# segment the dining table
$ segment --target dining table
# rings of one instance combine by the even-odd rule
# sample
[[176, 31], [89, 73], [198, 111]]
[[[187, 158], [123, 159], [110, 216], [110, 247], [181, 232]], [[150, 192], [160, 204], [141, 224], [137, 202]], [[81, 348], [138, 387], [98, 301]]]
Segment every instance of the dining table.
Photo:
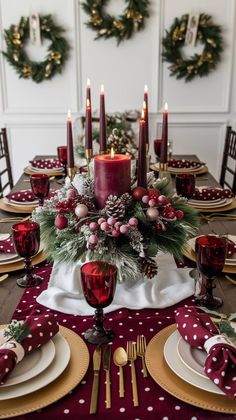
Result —
[[[86, 342], [90, 357], [90, 360], [87, 371], [79, 383], [65, 395], [61, 398], [58, 388], [58, 400], [42, 408], [35, 405], [34, 411], [30, 412], [18, 410], [17, 398], [11, 399], [12, 415], [6, 416], [9, 418], [17, 416], [21, 420], [37, 420], [43, 416], [45, 420], [52, 419], [88, 419], [92, 416], [99, 420], [113, 418], [115, 419], [140, 420], [149, 419], [174, 420], [180, 418], [184, 420], [227, 419], [236, 417], [235, 413], [229, 414], [199, 407], [186, 402], [169, 393], [155, 381], [150, 373], [144, 379], [142, 369], [142, 361], [139, 356], [135, 362], [136, 367], [139, 401], [139, 405], [134, 407], [132, 394], [131, 371], [128, 363], [123, 367], [125, 388], [124, 398], [119, 397], [119, 368], [111, 361], [110, 371], [111, 385], [111, 408], [106, 408], [106, 373], [102, 366], [100, 371], [99, 390], [99, 398], [96, 414], [92, 415], [89, 413], [93, 376], [93, 355], [95, 346]], [[0, 324], [8, 324], [12, 319], [21, 320], [32, 315], [51, 314], [55, 316], [60, 326], [65, 327], [77, 334], [83, 339], [85, 330], [93, 325], [93, 317], [67, 314], [47, 308], [37, 303], [36, 298], [42, 291], [46, 289], [53, 265], [45, 260], [34, 267], [34, 272], [44, 278], [38, 286], [25, 289], [17, 286], [16, 281], [20, 274], [20, 271], [9, 272], [7, 277], [4, 281], [0, 281]], [[138, 335], [145, 335], [148, 344], [156, 334], [175, 323], [175, 313], [178, 307], [188, 307], [195, 306], [194, 295], [173, 306], [162, 309], [144, 309], [134, 310], [123, 308], [106, 314], [106, 326], [111, 326], [115, 334], [111, 347], [112, 356], [117, 347], [126, 347], [127, 341], [136, 341]], [[219, 311], [227, 315], [236, 311], [236, 272], [229, 275], [232, 281], [228, 280], [224, 273], [217, 277], [214, 294], [223, 299], [223, 305]], [[200, 218], [199, 235], [203, 234], [236, 235], [236, 222], [228, 217], [221, 217], [210, 220], [203, 214]], [[218, 181], [208, 172], [196, 176], [196, 186], [204, 186], [219, 187]], [[17, 191], [30, 188], [29, 175], [23, 173], [12, 190]], [[13, 222], [0, 223], [0, 233], [10, 233]], [[56, 177], [50, 181], [50, 189], [55, 190], [61, 187]], [[33, 404], [37, 391], [25, 395], [25, 399]], [[185, 258], [180, 265], [195, 268], [195, 263]], [[182, 155], [176, 157], [182, 159], [199, 160], [195, 155]], [[0, 209], [0, 218], [10, 218], [13, 214]], [[236, 210], [232, 210], [226, 214], [236, 215]], [[0, 419], [6, 417], [0, 410]], [[36, 156], [36, 159], [44, 158], [49, 156]], [[83, 364], [83, 353], [79, 362]], [[165, 273], [168, 279], [168, 267]], [[15, 213], [16, 217], [23, 215]], [[57, 389], [55, 384], [55, 394]]]

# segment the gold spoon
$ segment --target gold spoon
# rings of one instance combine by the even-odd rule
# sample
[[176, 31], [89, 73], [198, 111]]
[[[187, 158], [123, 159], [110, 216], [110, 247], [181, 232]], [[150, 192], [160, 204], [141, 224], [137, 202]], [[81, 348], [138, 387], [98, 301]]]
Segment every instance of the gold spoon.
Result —
[[8, 278], [9, 276], [9, 274], [5, 274], [1, 276], [0, 277], [0, 282], [2, 282]]
[[113, 358], [114, 364], [119, 367], [119, 395], [120, 397], [124, 397], [124, 385], [123, 366], [125, 366], [126, 365], [128, 360], [126, 351], [125, 350], [123, 347], [119, 347], [114, 351]]

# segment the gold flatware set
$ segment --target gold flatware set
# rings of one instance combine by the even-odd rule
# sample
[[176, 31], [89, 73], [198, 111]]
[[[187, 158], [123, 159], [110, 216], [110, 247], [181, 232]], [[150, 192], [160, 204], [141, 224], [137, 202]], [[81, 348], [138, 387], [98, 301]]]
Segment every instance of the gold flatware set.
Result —
[[[122, 399], [125, 395], [124, 378], [123, 367], [130, 361], [131, 373], [131, 378], [133, 402], [134, 407], [139, 406], [138, 390], [135, 363], [136, 359], [141, 356], [143, 377], [147, 378], [147, 370], [145, 362], [146, 342], [146, 338], [142, 335], [137, 335], [137, 343], [133, 341], [128, 341], [126, 350], [122, 347], [116, 348], [113, 354], [113, 362], [119, 369], [119, 395]], [[111, 408], [112, 403], [111, 394], [111, 384], [110, 369], [112, 357], [112, 344], [110, 343], [106, 345], [104, 352], [101, 346], [97, 346], [93, 354], [93, 381], [90, 406], [90, 414], [95, 414], [97, 411], [99, 388], [99, 379], [101, 367], [101, 364], [105, 372], [106, 400], [105, 399], [106, 408]]]

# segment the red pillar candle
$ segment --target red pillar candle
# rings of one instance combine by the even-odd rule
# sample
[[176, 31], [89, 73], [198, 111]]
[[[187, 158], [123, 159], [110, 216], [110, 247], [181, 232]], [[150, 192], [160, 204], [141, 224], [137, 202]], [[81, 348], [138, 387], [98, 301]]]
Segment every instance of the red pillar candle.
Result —
[[91, 111], [91, 107], [90, 100], [88, 97], [86, 100], [86, 112], [85, 131], [85, 149], [88, 150], [92, 150], [92, 124]]
[[74, 168], [74, 157], [73, 142], [72, 127], [71, 112], [72, 111], [68, 110], [67, 121], [67, 164], [68, 168]]
[[101, 85], [100, 100], [100, 131], [99, 136], [100, 150], [100, 154], [102, 154], [106, 153], [107, 148], [106, 139], [106, 125], [105, 106], [105, 100], [104, 87], [105, 86]]
[[144, 117], [146, 125], [146, 138], [147, 150], [148, 152], [149, 144], [149, 126], [148, 109], [148, 89], [147, 85], [145, 85], [144, 90], [144, 104], [145, 102], [144, 109], [145, 112]]
[[146, 123], [144, 119], [144, 110], [142, 110], [142, 115], [140, 121], [139, 141], [138, 158], [137, 180], [137, 185], [146, 188], [147, 186], [147, 170], [146, 149]]
[[130, 192], [131, 184], [131, 160], [130, 156], [126, 155], [117, 154], [113, 156], [110, 154], [103, 155], [98, 155], [94, 157], [94, 184], [96, 204], [100, 209], [104, 207], [107, 199], [110, 194], [120, 196], [125, 193]]
[[167, 163], [168, 159], [167, 160], [168, 146], [168, 106], [166, 102], [165, 105], [163, 115], [162, 134], [162, 142], [161, 153], [160, 162], [163, 163]]

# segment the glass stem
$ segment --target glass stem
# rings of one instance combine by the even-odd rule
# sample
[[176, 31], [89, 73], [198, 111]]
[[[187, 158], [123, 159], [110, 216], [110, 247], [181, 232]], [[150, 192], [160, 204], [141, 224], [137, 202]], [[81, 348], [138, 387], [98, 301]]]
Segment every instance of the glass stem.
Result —
[[206, 295], [207, 299], [205, 299], [209, 302], [212, 302], [214, 300], [213, 297], [213, 290], [215, 287], [213, 284], [213, 278], [211, 278], [207, 277], [206, 280], [205, 288], [206, 290]]
[[44, 199], [43, 198], [39, 198], [39, 206], [43, 206], [44, 204]]
[[105, 321], [105, 317], [103, 311], [103, 309], [101, 308], [99, 308], [95, 310], [94, 321], [95, 319], [95, 329], [99, 331], [99, 330], [103, 330], [104, 329], [103, 325], [104, 319]]
[[32, 279], [32, 268], [33, 268], [31, 263], [31, 259], [29, 258], [25, 258], [25, 265], [24, 270], [25, 268], [26, 273], [25, 277], [27, 281], [28, 282], [30, 283]]

